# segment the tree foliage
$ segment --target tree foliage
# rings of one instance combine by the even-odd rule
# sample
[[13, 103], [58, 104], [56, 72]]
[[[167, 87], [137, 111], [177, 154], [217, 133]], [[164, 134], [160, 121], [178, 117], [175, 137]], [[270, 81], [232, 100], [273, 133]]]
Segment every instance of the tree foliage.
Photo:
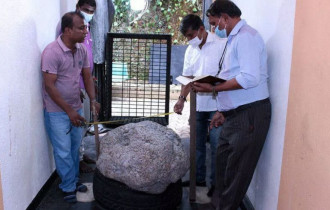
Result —
[[151, 33], [172, 34], [172, 44], [184, 44], [186, 39], [182, 36], [179, 31], [179, 26], [182, 19], [185, 15], [192, 13], [202, 16], [202, 4], [203, 0], [148, 0], [148, 6], [147, 10], [135, 12], [130, 9], [130, 5], [129, 0], [114, 0], [115, 10], [115, 19], [112, 30], [113, 32], [138, 33]]

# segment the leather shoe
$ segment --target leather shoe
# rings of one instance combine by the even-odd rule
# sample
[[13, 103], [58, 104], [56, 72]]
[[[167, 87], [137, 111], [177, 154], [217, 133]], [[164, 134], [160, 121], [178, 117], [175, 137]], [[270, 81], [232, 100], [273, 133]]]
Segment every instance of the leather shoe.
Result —
[[76, 203], [77, 201], [76, 196], [76, 192], [74, 191], [72, 192], [63, 192], [63, 197], [66, 202], [71, 203]]
[[77, 182], [76, 185], [76, 191], [82, 192], [86, 192], [88, 190], [87, 186], [81, 183], [82, 182]]

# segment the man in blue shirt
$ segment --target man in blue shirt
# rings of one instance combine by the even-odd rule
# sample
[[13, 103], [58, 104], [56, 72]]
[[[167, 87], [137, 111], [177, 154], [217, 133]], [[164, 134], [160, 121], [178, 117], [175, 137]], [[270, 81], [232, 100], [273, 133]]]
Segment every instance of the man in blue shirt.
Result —
[[219, 67], [220, 72], [219, 77], [227, 81], [214, 86], [204, 83], [194, 83], [192, 87], [196, 92], [218, 92], [218, 112], [214, 115], [210, 127], [222, 125], [217, 154], [216, 189], [213, 198], [213, 202], [220, 210], [236, 210], [239, 206], [247, 190], [250, 183], [261, 152], [268, 132], [271, 116], [271, 105], [269, 100], [267, 62], [267, 52], [263, 41], [259, 33], [240, 18], [241, 14], [240, 10], [233, 2], [225, 0], [216, 0], [210, 7], [207, 12], [210, 24], [216, 26], [215, 33], [219, 36], [228, 38], [225, 57], [223, 62]]

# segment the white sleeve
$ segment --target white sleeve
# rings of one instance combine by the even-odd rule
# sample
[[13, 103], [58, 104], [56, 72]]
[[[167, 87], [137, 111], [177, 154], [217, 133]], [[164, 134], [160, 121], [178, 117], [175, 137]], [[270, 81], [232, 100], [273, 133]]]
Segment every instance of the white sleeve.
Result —
[[193, 73], [193, 64], [191, 62], [191, 46], [188, 46], [185, 53], [183, 69], [182, 75], [185, 76], [191, 76], [195, 75]]

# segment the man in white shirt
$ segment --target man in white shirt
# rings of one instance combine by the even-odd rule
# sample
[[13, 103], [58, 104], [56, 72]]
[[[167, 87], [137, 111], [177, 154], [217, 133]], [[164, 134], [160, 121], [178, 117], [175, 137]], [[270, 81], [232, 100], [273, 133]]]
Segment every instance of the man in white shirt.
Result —
[[[185, 53], [183, 72], [183, 76], [191, 77], [206, 75], [216, 76], [218, 72], [220, 59], [223, 52], [226, 41], [226, 39], [220, 39], [214, 34], [206, 31], [202, 21], [199, 16], [191, 14], [183, 18], [180, 27], [181, 33], [186, 37], [189, 42], [189, 45]], [[196, 160], [197, 164], [196, 177], [196, 186], [206, 186], [206, 167], [205, 163], [206, 157], [206, 142], [208, 131], [208, 126], [210, 121], [217, 110], [217, 102], [216, 97], [211, 94], [213, 93], [197, 93], [196, 98]], [[210, 129], [209, 133], [211, 150], [211, 170], [210, 183], [211, 187], [208, 193], [210, 197], [213, 193], [215, 182], [215, 158], [221, 127]], [[190, 85], [182, 85], [180, 97], [174, 107], [174, 111], [179, 114], [182, 112], [186, 98], [190, 90]], [[184, 182], [183, 185], [188, 185], [190, 182]]]
[[207, 13], [209, 19], [209, 23], [216, 26], [215, 33], [221, 37], [228, 37], [226, 52], [219, 76], [221, 78], [226, 80], [226, 82], [214, 86], [204, 83], [193, 83], [192, 88], [198, 92], [207, 92], [218, 91], [218, 111], [214, 116], [211, 122], [211, 127], [222, 125], [217, 156], [216, 192], [213, 197], [213, 202], [220, 210], [230, 210], [237, 209], [245, 195], [251, 180], [261, 152], [268, 132], [271, 118], [271, 105], [269, 100], [267, 62], [267, 52], [263, 41], [259, 33], [240, 18], [241, 12], [239, 8], [232, 2], [228, 0], [218, 0], [212, 3]]

